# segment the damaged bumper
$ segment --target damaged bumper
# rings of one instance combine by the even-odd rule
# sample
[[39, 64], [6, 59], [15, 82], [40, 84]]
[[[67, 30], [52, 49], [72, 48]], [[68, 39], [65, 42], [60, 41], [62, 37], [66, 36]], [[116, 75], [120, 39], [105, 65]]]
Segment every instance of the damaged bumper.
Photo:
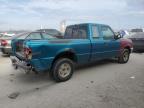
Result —
[[20, 68], [24, 70], [26, 72], [30, 72], [32, 69], [32, 67], [28, 62], [21, 60], [18, 58], [14, 56], [10, 56], [10, 58], [12, 62], [14, 68], [16, 69]]

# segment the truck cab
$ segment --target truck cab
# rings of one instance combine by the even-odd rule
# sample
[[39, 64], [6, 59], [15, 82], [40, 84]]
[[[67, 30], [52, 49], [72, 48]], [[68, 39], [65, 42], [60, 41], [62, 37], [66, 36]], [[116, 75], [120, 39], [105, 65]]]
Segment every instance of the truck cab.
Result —
[[[91, 43], [91, 56], [90, 61], [93, 61], [105, 58], [113, 57], [117, 55], [118, 55], [118, 54], [120, 50], [120, 39], [117, 39], [116, 35], [115, 34], [112, 29], [108, 25], [98, 24], [83, 24], [79, 25], [71, 26], [67, 27], [65, 35], [65, 39], [82, 39], [86, 41]], [[86, 47], [88, 51], [88, 49], [86, 46], [85, 49]]]

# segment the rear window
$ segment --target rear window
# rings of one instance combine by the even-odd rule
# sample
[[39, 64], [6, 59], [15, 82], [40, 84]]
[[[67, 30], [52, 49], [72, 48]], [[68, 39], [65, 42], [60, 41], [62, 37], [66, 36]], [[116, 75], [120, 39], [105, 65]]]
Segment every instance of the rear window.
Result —
[[53, 36], [56, 36], [61, 35], [59, 34], [61, 33], [56, 30], [50, 30], [45, 32], [47, 32], [47, 33]]
[[42, 33], [42, 35], [44, 39], [49, 39], [47, 40], [52, 39], [56, 39], [56, 37], [54, 37], [46, 33]]
[[78, 26], [72, 26], [67, 28], [65, 34], [65, 38], [70, 39], [86, 39], [87, 37], [87, 26], [85, 25], [82, 25]]
[[15, 38], [20, 39], [26, 39], [26, 37], [30, 34], [28, 33], [24, 33], [17, 35], [17, 37]]
[[37, 40], [42, 39], [41, 34], [39, 33], [30, 33], [26, 39], [28, 39]]
[[62, 34], [57, 30], [55, 29], [43, 29], [39, 30], [36, 31], [45, 32], [48, 34], [54, 36], [58, 36]]

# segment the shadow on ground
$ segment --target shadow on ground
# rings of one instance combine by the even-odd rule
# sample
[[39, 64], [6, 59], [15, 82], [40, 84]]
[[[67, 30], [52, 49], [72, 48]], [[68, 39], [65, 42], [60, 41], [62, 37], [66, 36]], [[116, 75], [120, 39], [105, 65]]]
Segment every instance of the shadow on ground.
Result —
[[[27, 74], [26, 74], [23, 72], [19, 70], [15, 70], [20, 72], [15, 74], [15, 79], [16, 79], [20, 82], [18, 83], [31, 84], [40, 83], [44, 82], [42, 83], [48, 82], [52, 82], [54, 84], [57, 82], [53, 82], [55, 81], [50, 77], [48, 72], [42, 72], [38, 74], [35, 74], [34, 72]], [[117, 60], [111, 59], [107, 59], [109, 60], [104, 60], [91, 63], [87, 64], [81, 65], [76, 66], [75, 73], [73, 74], [77, 73], [81, 73], [85, 70], [89, 70], [93, 68], [101, 67], [101, 66], [103, 67], [107, 65], [114, 64], [118, 63], [117, 62]]]
[[105, 66], [106, 65], [113, 64], [114, 62], [114, 64], [118, 63], [116, 59], [106, 59], [104, 60], [98, 61], [86, 64], [76, 66], [76, 70], [82, 70], [91, 68], [96, 67]]

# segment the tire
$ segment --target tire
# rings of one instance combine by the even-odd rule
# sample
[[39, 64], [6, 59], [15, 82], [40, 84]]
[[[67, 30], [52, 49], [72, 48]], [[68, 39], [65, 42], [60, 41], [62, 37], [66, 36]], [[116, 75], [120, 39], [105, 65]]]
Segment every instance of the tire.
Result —
[[72, 77], [74, 69], [74, 66], [73, 61], [67, 58], [63, 58], [56, 60], [54, 64], [51, 72], [53, 76], [53, 79], [57, 82], [63, 82], [68, 80]]
[[118, 57], [118, 62], [122, 64], [127, 63], [129, 61], [130, 51], [128, 49], [124, 49], [119, 58]]

